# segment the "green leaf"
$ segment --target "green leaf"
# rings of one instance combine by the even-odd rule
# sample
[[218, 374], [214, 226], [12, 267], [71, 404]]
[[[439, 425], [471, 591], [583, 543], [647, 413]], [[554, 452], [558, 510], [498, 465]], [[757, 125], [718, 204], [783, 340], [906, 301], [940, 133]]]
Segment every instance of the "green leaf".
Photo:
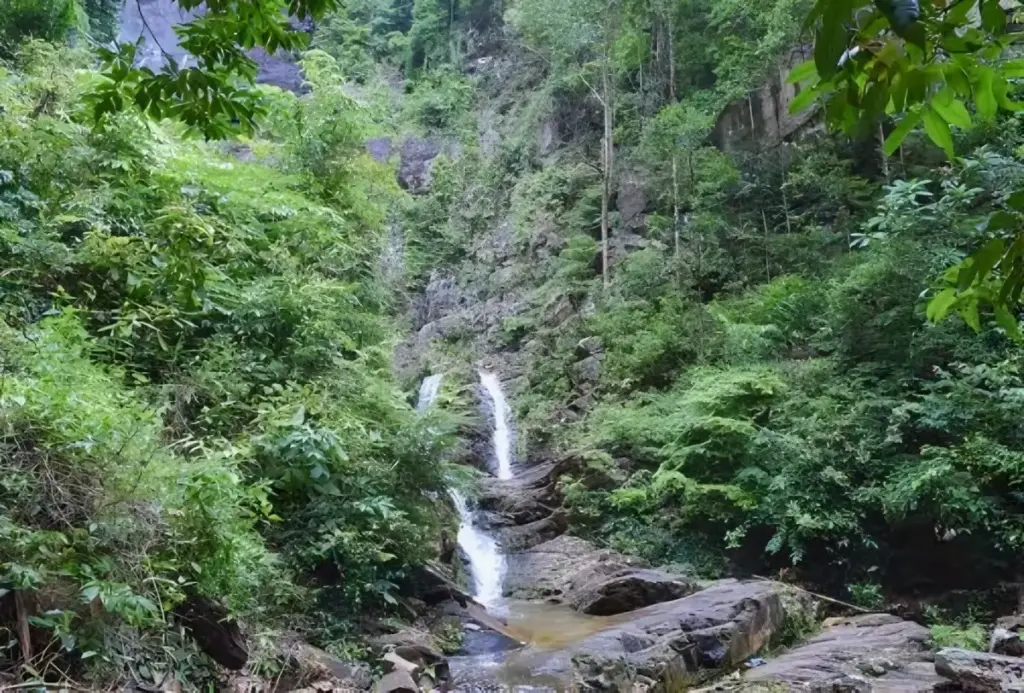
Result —
[[1005, 241], [999, 237], [991, 240], [979, 250], [971, 255], [972, 264], [975, 268], [975, 276], [973, 280], [976, 284], [983, 282], [989, 273], [1003, 256], [1005, 252]]
[[947, 315], [950, 309], [957, 302], [957, 291], [952, 287], [941, 290], [929, 303], [926, 310], [926, 315], [928, 320], [934, 322], [938, 322], [944, 319]]
[[963, 129], [969, 129], [972, 124], [971, 117], [963, 102], [953, 97], [951, 88], [946, 88], [934, 96], [931, 103], [932, 108], [948, 123]]
[[998, 35], [1004, 33], [1006, 26], [1006, 13], [1000, 5], [1000, 0], [983, 0], [981, 10], [982, 26], [991, 33]]
[[1017, 217], [1007, 211], [999, 210], [990, 215], [984, 226], [984, 230], [991, 233], [998, 231], [1015, 228], [1017, 225]]
[[818, 74], [815, 64], [813, 60], [808, 60], [793, 68], [788, 74], [786, 79], [787, 83], [796, 83], [817, 78]]
[[788, 109], [790, 114], [795, 114], [801, 112], [810, 106], [815, 100], [819, 93], [818, 88], [809, 88], [803, 90], [793, 98], [789, 105]]
[[978, 310], [978, 301], [973, 298], [960, 308], [959, 313], [966, 323], [977, 332], [981, 332], [981, 325]]
[[945, 152], [948, 158], [953, 159], [955, 156], [954, 145], [952, 135], [948, 125], [944, 119], [940, 116], [931, 108], [925, 108], [921, 114], [924, 124], [925, 130], [930, 139]]
[[897, 151], [902, 143], [908, 135], [921, 121], [921, 115], [917, 112], [911, 112], [906, 114], [897, 127], [888, 135], [883, 144], [883, 151], [886, 156], [890, 156]]
[[1010, 195], [1007, 201], [1007, 205], [1016, 210], [1020, 211], [1024, 211], [1024, 190], [1019, 190]]
[[981, 67], [975, 72], [974, 95], [975, 103], [979, 116], [986, 121], [990, 121], [994, 119], [998, 111], [998, 103], [994, 91], [994, 71], [988, 67]]
[[1012, 315], [1007, 307], [1002, 303], [998, 302], [994, 304], [994, 311], [996, 322], [1004, 331], [1010, 339], [1017, 341], [1021, 341], [1021, 334], [1017, 319]]
[[814, 51], [814, 62], [817, 72], [822, 79], [827, 79], [836, 73], [839, 67], [839, 60], [847, 49], [849, 39], [845, 22], [845, 12], [835, 11], [841, 3], [836, 3], [837, 7], [832, 8], [823, 16], [821, 28], [816, 32]]

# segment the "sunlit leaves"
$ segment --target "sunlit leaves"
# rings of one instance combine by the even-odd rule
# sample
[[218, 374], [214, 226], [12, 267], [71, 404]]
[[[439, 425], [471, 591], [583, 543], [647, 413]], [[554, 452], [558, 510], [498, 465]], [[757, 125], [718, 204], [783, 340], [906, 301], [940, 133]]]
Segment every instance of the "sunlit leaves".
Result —
[[[166, 68], [159, 73], [136, 65], [137, 45], [122, 44], [116, 50], [100, 49], [104, 80], [91, 97], [94, 120], [101, 124], [106, 116], [132, 107], [154, 119], [173, 118], [186, 124], [190, 129], [209, 139], [221, 139], [239, 131], [251, 134], [262, 109], [256, 92], [251, 88], [257, 76], [257, 65], [246, 52], [258, 46], [269, 52], [299, 50], [308, 43], [308, 35], [292, 26], [287, 19], [289, 14], [300, 19], [319, 16], [336, 6], [336, 0], [293, 0], [286, 6], [282, 0], [251, 0], [247, 2], [215, 1], [205, 3], [205, 14], [176, 29], [181, 45], [198, 64], [180, 67], [170, 56], [165, 56]], [[179, 0], [180, 7], [185, 10], [197, 8], [201, 4], [193, 0]]]

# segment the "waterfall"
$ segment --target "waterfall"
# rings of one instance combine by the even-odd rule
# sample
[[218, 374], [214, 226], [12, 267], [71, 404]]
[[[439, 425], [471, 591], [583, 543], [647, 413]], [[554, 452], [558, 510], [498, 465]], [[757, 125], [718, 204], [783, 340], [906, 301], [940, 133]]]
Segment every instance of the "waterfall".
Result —
[[417, 411], [422, 412], [426, 411], [433, 403], [437, 396], [443, 378], [443, 374], [437, 374], [429, 376], [422, 381], [417, 404]]
[[[449, 492], [460, 521], [457, 539], [458, 544], [469, 561], [469, 567], [473, 582], [472, 596], [487, 608], [492, 609], [501, 605], [503, 597], [502, 593], [505, 570], [505, 560], [494, 538], [481, 531], [475, 524], [472, 511], [464, 495], [454, 488], [450, 488]], [[442, 373], [426, 377], [421, 384], [417, 406], [418, 411], [425, 412], [436, 399], [443, 377]]]
[[484, 371], [479, 372], [481, 383], [491, 398], [494, 421], [493, 442], [494, 451], [497, 464], [497, 478], [506, 480], [513, 478], [512, 467], [512, 439], [510, 425], [510, 411], [498, 378], [492, 373]]
[[503, 597], [503, 581], [505, 570], [505, 560], [494, 538], [489, 536], [475, 526], [472, 513], [464, 496], [455, 489], [448, 489], [460, 519], [460, 525], [457, 538], [458, 544], [468, 558], [473, 581], [473, 597], [490, 610], [501, 605]]

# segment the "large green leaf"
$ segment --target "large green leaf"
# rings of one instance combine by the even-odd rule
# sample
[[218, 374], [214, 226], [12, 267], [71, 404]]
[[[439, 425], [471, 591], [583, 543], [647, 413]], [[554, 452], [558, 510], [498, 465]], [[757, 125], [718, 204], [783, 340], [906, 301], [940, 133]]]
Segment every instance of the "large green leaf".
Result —
[[921, 114], [924, 124], [925, 130], [930, 139], [945, 152], [948, 158], [952, 159], [955, 155], [953, 139], [949, 126], [945, 120], [935, 111], [931, 107], [926, 107]]
[[905, 115], [899, 124], [889, 135], [885, 140], [883, 144], [883, 151], [886, 156], [891, 156], [900, 146], [907, 136], [921, 121], [921, 115], [916, 112], [910, 112]]

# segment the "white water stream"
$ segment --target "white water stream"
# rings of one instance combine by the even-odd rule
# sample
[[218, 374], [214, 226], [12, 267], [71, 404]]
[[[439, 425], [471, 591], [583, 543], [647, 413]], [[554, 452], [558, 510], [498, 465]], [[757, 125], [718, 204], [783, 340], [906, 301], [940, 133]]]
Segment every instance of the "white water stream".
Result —
[[512, 438], [510, 426], [510, 411], [499, 380], [495, 374], [480, 370], [480, 381], [490, 397], [492, 402], [492, 412], [494, 419], [493, 445], [497, 466], [497, 478], [505, 480], [513, 478], [512, 465]]
[[[506, 566], [505, 559], [494, 538], [479, 529], [475, 524], [472, 510], [463, 494], [454, 488], [450, 488], [449, 493], [459, 517], [460, 523], [457, 539], [458, 544], [468, 559], [473, 582], [472, 596], [491, 611], [499, 610], [503, 604], [502, 588]], [[422, 382], [416, 409], [422, 413], [427, 410], [437, 397], [443, 376], [439, 375], [431, 375]]]

